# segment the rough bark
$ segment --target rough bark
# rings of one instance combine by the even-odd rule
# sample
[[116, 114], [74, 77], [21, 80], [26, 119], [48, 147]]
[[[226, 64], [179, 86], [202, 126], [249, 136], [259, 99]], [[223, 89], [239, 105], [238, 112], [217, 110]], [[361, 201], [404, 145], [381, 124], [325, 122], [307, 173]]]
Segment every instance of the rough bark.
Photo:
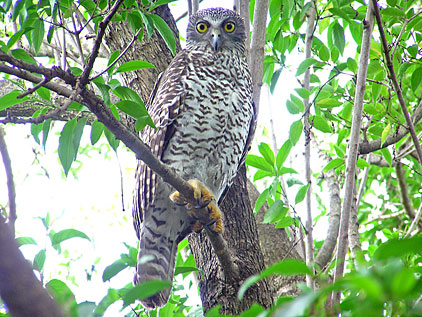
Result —
[[203, 308], [205, 313], [211, 308], [218, 304], [222, 305], [220, 313], [225, 314], [238, 314], [249, 307], [254, 301], [268, 308], [272, 303], [272, 295], [266, 281], [261, 282], [248, 290], [242, 302], [237, 301], [237, 290], [241, 283], [250, 276], [258, 273], [264, 269], [264, 258], [259, 243], [257, 227], [250, 203], [247, 188], [246, 170], [243, 165], [224, 200], [220, 205], [224, 216], [224, 237], [227, 242], [231, 254], [240, 271], [240, 279], [233, 283], [228, 283], [225, 279], [215, 254], [205, 233], [194, 234], [189, 237], [190, 246], [199, 270], [201, 270], [199, 286]]

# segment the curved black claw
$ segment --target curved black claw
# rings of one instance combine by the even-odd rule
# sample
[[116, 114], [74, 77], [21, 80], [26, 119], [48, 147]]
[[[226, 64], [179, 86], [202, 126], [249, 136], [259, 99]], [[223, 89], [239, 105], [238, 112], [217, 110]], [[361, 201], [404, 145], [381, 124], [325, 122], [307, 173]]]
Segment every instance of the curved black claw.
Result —
[[202, 209], [208, 206], [210, 202], [211, 201], [205, 202], [200, 203], [198, 200], [198, 205], [193, 206], [193, 208], [198, 209]]

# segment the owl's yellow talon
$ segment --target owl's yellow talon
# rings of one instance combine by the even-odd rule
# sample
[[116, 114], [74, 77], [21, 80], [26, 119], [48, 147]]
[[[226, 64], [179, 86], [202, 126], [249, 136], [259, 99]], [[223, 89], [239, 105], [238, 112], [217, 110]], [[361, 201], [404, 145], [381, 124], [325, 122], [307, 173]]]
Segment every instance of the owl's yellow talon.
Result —
[[182, 195], [177, 191], [175, 191], [169, 196], [170, 200], [177, 205], [183, 206], [188, 204], [187, 203]]
[[222, 215], [220, 210], [218, 206], [216, 205], [214, 196], [211, 192], [203, 183], [196, 179], [192, 179], [187, 182], [192, 188], [194, 193], [194, 197], [197, 202], [197, 206], [193, 206], [186, 202], [185, 198], [177, 191], [172, 193], [169, 197], [175, 204], [180, 205], [187, 205], [187, 213], [194, 218], [198, 219], [197, 213], [196, 209], [202, 209], [206, 208], [209, 214], [208, 216], [209, 220], [207, 223], [203, 223], [196, 221], [192, 228], [193, 231], [197, 232], [201, 231], [204, 225], [207, 225], [211, 230], [222, 233], [223, 232]]

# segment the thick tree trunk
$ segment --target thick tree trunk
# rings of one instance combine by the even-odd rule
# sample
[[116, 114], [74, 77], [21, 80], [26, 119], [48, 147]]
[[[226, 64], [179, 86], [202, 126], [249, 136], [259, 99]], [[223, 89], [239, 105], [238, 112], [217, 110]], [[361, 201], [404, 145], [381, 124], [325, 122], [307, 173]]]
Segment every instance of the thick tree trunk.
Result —
[[225, 198], [220, 206], [224, 216], [224, 237], [227, 243], [234, 262], [238, 265], [240, 274], [239, 279], [233, 283], [226, 280], [212, 247], [205, 233], [193, 234], [189, 237], [190, 246], [195, 258], [198, 268], [201, 272], [199, 286], [203, 308], [205, 313], [211, 308], [218, 304], [222, 305], [221, 314], [237, 314], [251, 306], [255, 301], [265, 307], [269, 307], [272, 303], [272, 294], [266, 280], [259, 283], [247, 292], [241, 303], [237, 299], [238, 288], [242, 282], [252, 275], [258, 273], [264, 269], [264, 258], [259, 243], [257, 227], [250, 203], [247, 188], [246, 170], [244, 165], [239, 172]]

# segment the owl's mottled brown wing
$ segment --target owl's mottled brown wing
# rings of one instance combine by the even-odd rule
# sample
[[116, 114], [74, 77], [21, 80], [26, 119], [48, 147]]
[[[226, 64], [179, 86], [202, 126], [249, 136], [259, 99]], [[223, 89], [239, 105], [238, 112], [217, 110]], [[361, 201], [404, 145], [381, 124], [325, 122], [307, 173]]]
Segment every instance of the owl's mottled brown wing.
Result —
[[[160, 159], [174, 131], [172, 124], [174, 120], [179, 114], [184, 101], [185, 92], [185, 88], [181, 79], [184, 76], [188, 58], [187, 53], [183, 50], [175, 57], [165, 72], [160, 75], [151, 94], [146, 107], [157, 129], [156, 130], [148, 126], [141, 132], [141, 138], [145, 144], [149, 146], [153, 154]], [[135, 229], [139, 240], [140, 232], [140, 226], [143, 220], [143, 211], [147, 208], [154, 198], [157, 181], [157, 175], [151, 170], [142, 161], [138, 161], [136, 176], [136, 185], [134, 197], [133, 212], [132, 210]]]

